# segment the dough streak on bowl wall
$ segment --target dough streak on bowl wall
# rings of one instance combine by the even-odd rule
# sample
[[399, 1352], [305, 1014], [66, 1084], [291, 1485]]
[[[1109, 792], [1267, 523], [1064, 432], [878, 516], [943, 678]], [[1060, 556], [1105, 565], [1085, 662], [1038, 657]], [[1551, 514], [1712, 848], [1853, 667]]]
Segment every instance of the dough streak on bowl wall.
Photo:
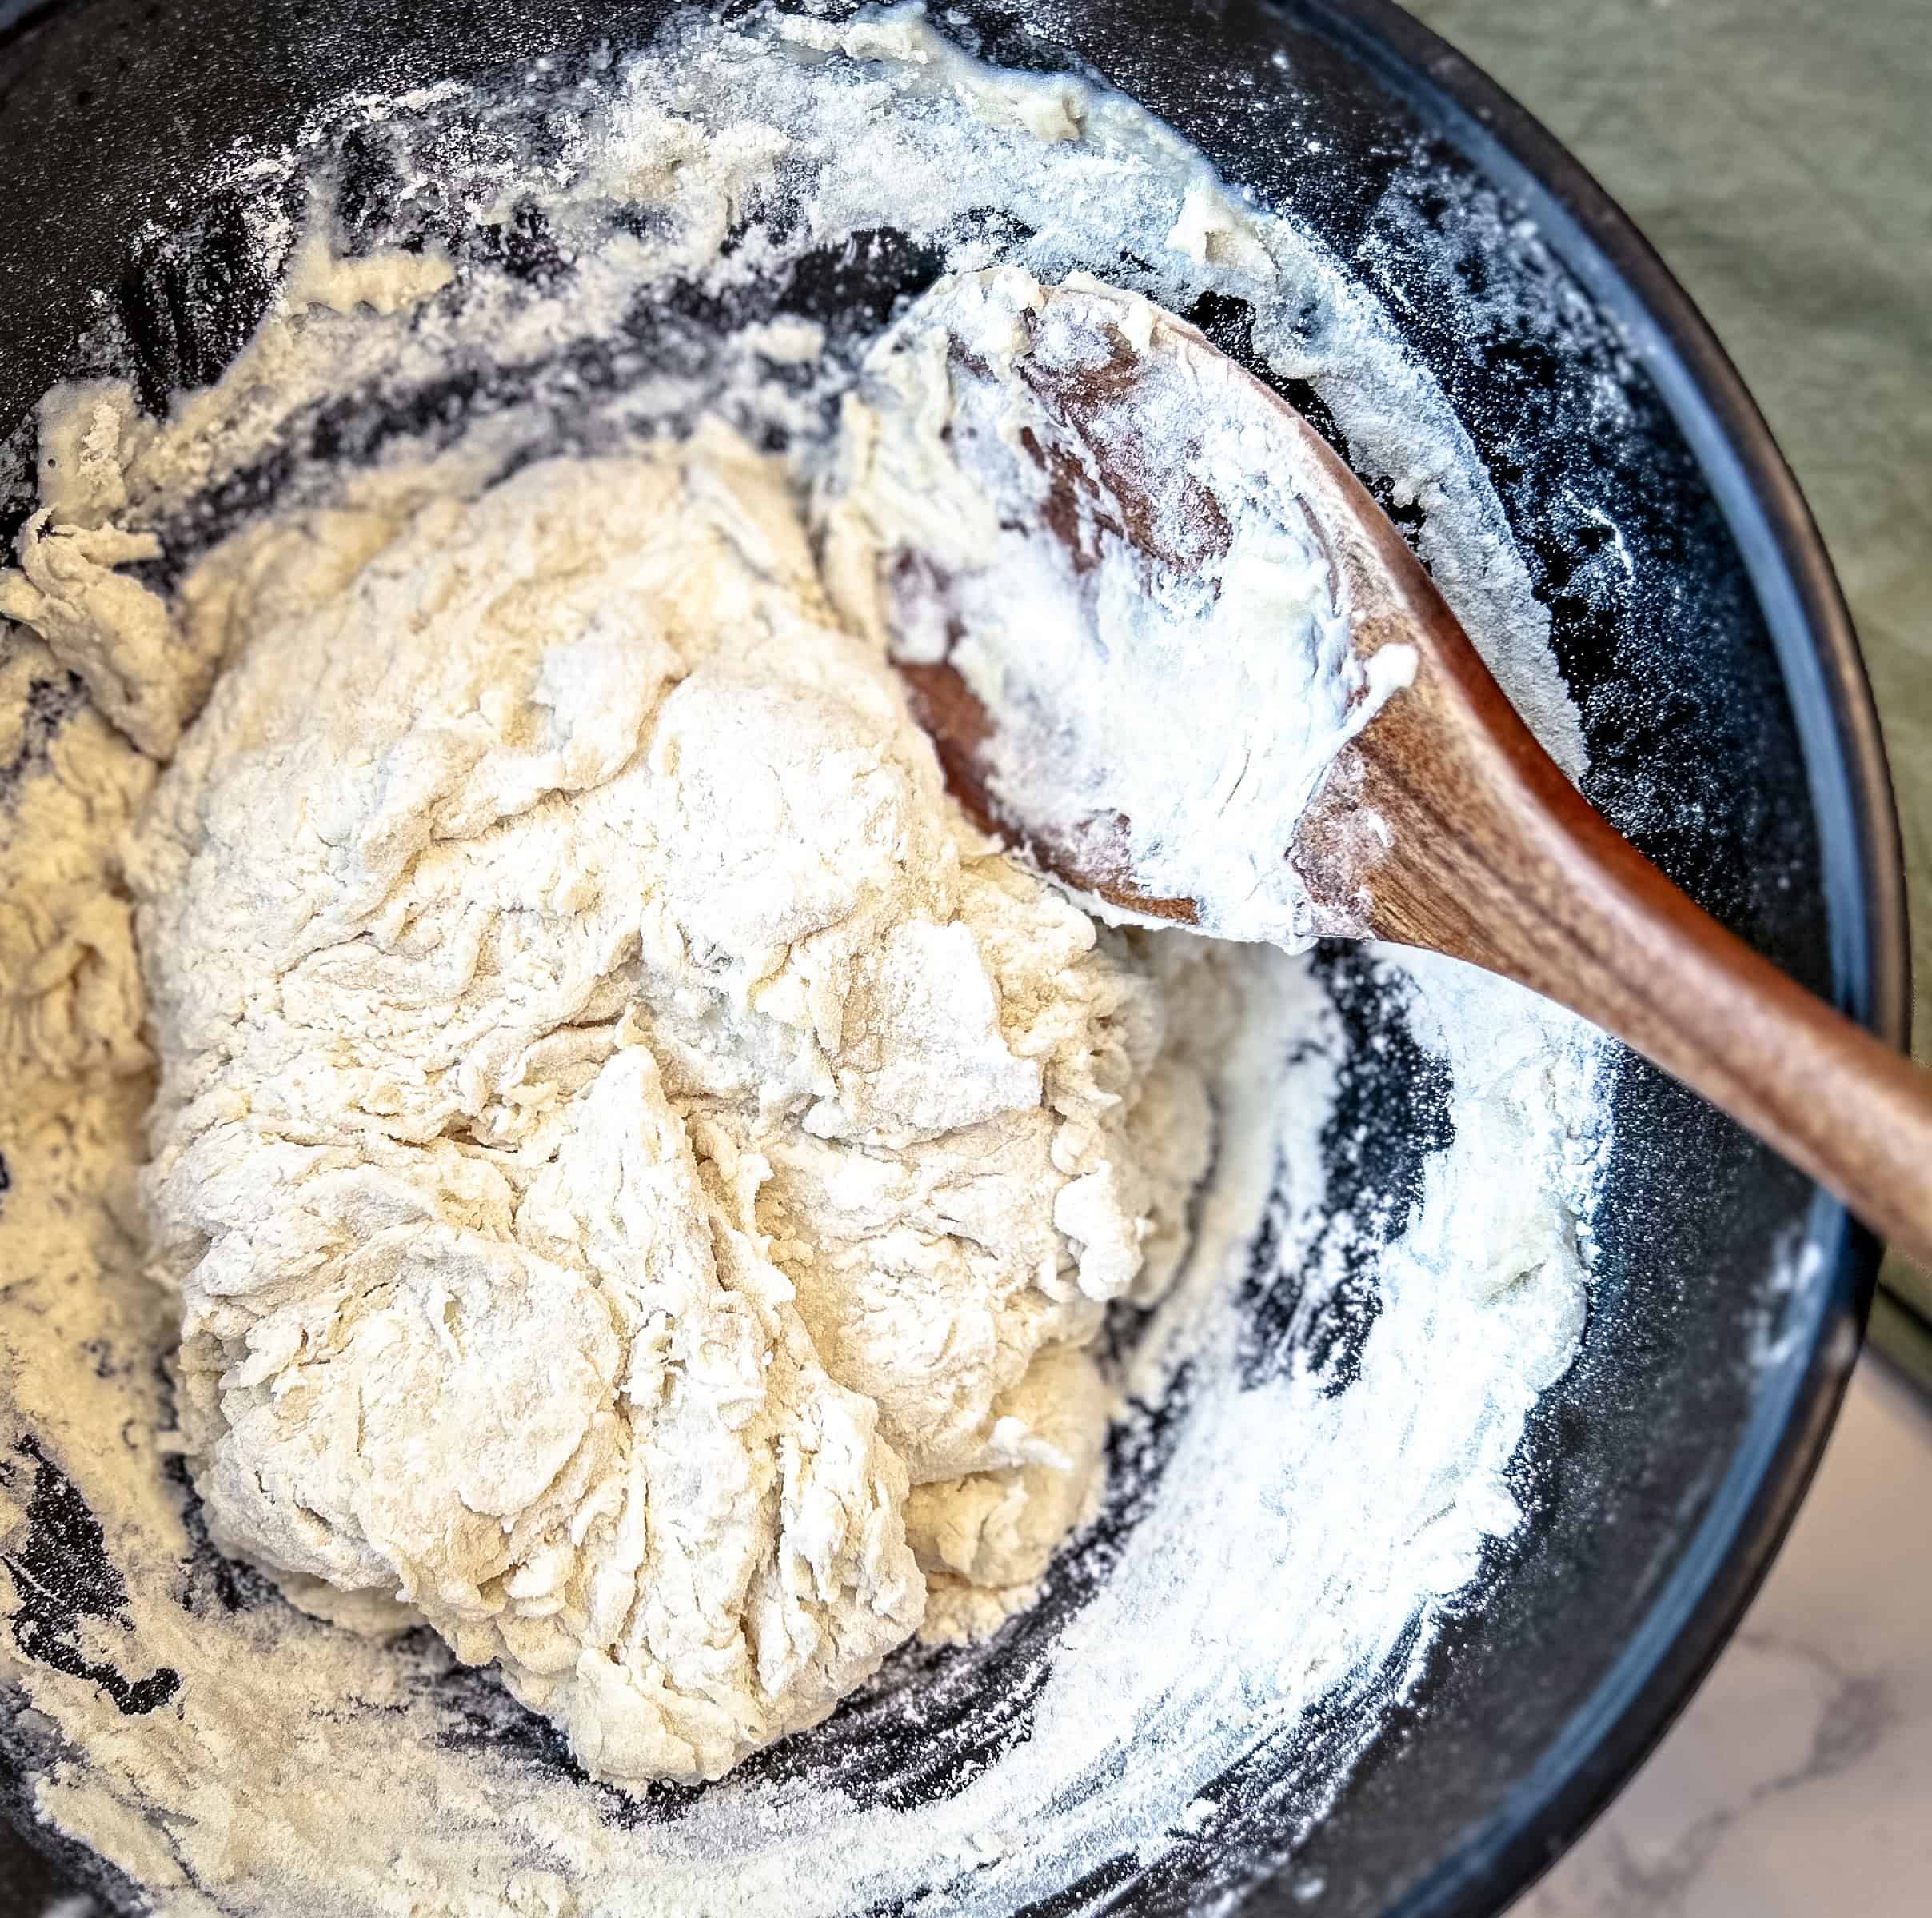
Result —
[[[947, 801], [884, 666], [820, 587], [805, 511], [883, 304], [836, 294], [840, 259], [916, 287], [945, 269], [1096, 273], [1185, 314], [1208, 292], [1251, 307], [1255, 354], [1323, 393], [1359, 462], [1422, 509], [1421, 549], [1519, 705], [1573, 772], [1581, 739], [1497, 504], [1453, 418], [1375, 306], [1285, 220], [1243, 204], [1140, 109], [1074, 82], [995, 74], [908, 16], [836, 27], [794, 17], [698, 27], [590, 70], [342, 102], [286, 152], [240, 156], [211, 186], [245, 221], [271, 300], [218, 385], [140, 404], [106, 330], [38, 423], [39, 506], [1, 581], [0, 896], [6, 1416], [4, 1667], [41, 1752], [36, 1811], [180, 1912], [856, 1910], [932, 1889], [954, 1910], [1008, 1911], [1115, 1857], [1212, 1834], [1217, 1779], [1320, 1704], [1355, 1702], [1344, 1760], [1420, 1668], [1438, 1612], [1521, 1517], [1507, 1480], [1528, 1409], [1575, 1349], [1602, 1117], [1595, 1039], [1523, 994], [1443, 964], [1382, 961], [1371, 984], [1438, 1076], [1445, 1122], [1411, 1189], [1327, 1202], [1342, 1029], [1307, 958], [1107, 932], [975, 840]], [[561, 1727], [597, 1788], [449, 1641]], [[646, 1621], [653, 1696], [613, 1647], [611, 1617]], [[706, 1421], [652, 1415], [697, 1369]], [[1292, 1305], [1263, 1337], [1256, 1299]]]

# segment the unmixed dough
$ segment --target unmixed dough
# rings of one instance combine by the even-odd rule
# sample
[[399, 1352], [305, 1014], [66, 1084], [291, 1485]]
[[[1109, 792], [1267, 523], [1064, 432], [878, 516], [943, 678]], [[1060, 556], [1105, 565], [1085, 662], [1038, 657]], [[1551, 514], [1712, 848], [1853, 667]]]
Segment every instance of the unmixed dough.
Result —
[[585, 1768], [624, 1786], [716, 1777], [750, 1751], [821, 1717], [911, 1633], [984, 1630], [1025, 1599], [1096, 1489], [1111, 1397], [1088, 1351], [1109, 1299], [1156, 1295], [1173, 1272], [1211, 1132], [1202, 1078], [1171, 1044], [1152, 962], [980, 840], [956, 809], [880, 652], [840, 624], [782, 470], [715, 426], [680, 448], [536, 464], [471, 498], [393, 473], [358, 504], [273, 521], [217, 549], [181, 593], [203, 651], [233, 660], [155, 789], [129, 864], [160, 1071], [146, 1189], [162, 1271], [181, 1288], [180, 1418], [218, 1543], [276, 1572], [298, 1603], [374, 1629], [423, 1619], [565, 1728]]

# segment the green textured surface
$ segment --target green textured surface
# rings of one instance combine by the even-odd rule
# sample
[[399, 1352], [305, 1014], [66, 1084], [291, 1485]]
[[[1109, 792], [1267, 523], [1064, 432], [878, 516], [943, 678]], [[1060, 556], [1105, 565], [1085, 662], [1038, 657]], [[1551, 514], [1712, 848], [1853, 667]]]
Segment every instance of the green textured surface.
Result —
[[[1564, 141], [1629, 214], [1688, 290], [1732, 355], [1793, 466], [1822, 529], [1855, 618], [1886, 735], [1904, 835], [1913, 911], [1915, 1053], [1932, 1062], [1932, 0], [1407, 0], [1412, 11], [1474, 59]], [[1892, 1257], [1883, 1281], [1932, 1320], [1932, 1277]], [[1903, 1315], [1881, 1312], [1873, 1320], [1874, 1340], [1894, 1350]]]
[[1894, 1371], [1932, 1398], [1932, 1322], [1922, 1318], [1892, 1294], [1882, 1289], [1874, 1301], [1869, 1332], [1873, 1345], [1883, 1353]]

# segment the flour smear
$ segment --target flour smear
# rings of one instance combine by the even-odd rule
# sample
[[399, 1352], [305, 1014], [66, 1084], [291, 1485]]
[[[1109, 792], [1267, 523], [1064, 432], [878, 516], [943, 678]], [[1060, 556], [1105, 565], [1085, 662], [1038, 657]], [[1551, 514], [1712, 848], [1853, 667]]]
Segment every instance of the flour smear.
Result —
[[[152, 1081], [122, 851], [124, 835], [219, 662], [219, 605], [154, 637], [214, 636], [172, 662], [179, 705], [114, 678], [79, 645], [8, 625], [0, 642], [0, 997], [10, 1097], [1, 1124], [2, 1609], [13, 1743], [36, 1754], [32, 1810], [171, 1914], [376, 1914], [1002, 1913], [1080, 1882], [1184, 1857], [1203, 1890], [1236, 1890], [1293, 1848], [1422, 1668], [1438, 1624], [1521, 1517], [1510, 1477], [1529, 1409], [1572, 1353], [1585, 1312], [1587, 1231], [1607, 1124], [1595, 1038], [1527, 996], [1445, 963], [1250, 955], [1215, 969], [1243, 1022], [1215, 1080], [1219, 1148], [1178, 1283], [1151, 1309], [1115, 1308], [1103, 1345], [1123, 1397], [1104, 1510], [1052, 1564], [1038, 1600], [984, 1644], [905, 1649], [840, 1710], [705, 1788], [623, 1797], [575, 1770], [555, 1732], [424, 1631], [382, 1643], [321, 1623], [214, 1551], [179, 1464], [171, 1349], [180, 1308], [154, 1281], [135, 1183]], [[843, 401], [893, 303], [942, 273], [1011, 264], [1047, 282], [1085, 270], [1184, 314], [1210, 292], [1251, 307], [1256, 357], [1320, 392], [1362, 463], [1421, 511], [1420, 543], [1448, 597], [1551, 749], [1579, 772], [1582, 738], [1498, 505], [1462, 431], [1379, 308], [1293, 225], [1223, 190], [1196, 152], [1130, 102], [1065, 78], [1016, 78], [972, 65], [914, 15], [847, 23], [756, 14], [562, 70], [337, 102], [287, 151], [238, 154], [209, 191], [249, 240], [260, 322], [219, 386], [138, 408], [109, 384], [42, 442], [41, 489], [114, 578], [163, 607], [202, 558], [271, 513], [353, 510], [403, 485], [470, 493], [547, 457], [626, 457], [720, 416], [807, 488], [820, 478]], [[1349, 1136], [1349, 1091], [1378, 1049], [1416, 1062], [1414, 1141]], [[189, 322], [206, 289], [190, 221], [148, 252], [174, 262]], [[1254, 1809], [1253, 1773], [1275, 1780], [1267, 1848], [1221, 1836]], [[1168, 993], [1190, 992], [1176, 933], [1148, 941]], [[119, 347], [104, 331], [82, 370], [111, 382]]]

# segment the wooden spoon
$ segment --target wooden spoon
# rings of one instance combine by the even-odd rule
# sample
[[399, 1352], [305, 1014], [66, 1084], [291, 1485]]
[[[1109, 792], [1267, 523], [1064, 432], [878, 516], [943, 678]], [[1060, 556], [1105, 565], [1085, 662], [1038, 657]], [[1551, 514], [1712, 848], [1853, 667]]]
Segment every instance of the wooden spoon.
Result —
[[[1696, 905], [1586, 803], [1516, 712], [1413, 552], [1359, 481], [1297, 411], [1172, 314], [1094, 282], [1038, 289], [1006, 269], [1005, 298], [988, 301], [996, 274], [944, 283], [890, 337], [865, 386], [876, 416], [873, 463], [905, 497], [908, 460], [942, 509], [925, 532], [888, 529], [880, 573], [903, 672], [953, 791], [970, 812], [1074, 889], [1142, 916], [1295, 945], [1316, 935], [1371, 937], [1456, 957], [1532, 988], [1618, 1036], [1761, 1137], [1914, 1259], [1932, 1264], [1932, 1079], [1764, 961]], [[1135, 687], [1118, 618], [1103, 612], [1107, 568], [1140, 567], [1148, 593], [1205, 595], [1181, 642], [1204, 649], [1228, 645], [1217, 609], [1236, 513], [1266, 493], [1325, 561], [1330, 612], [1359, 661], [1357, 714], [1371, 677], [1407, 684], [1333, 756], [1318, 785], [1279, 810], [1286, 842], [1233, 848], [1261, 862], [1231, 897], [1227, 821], [1254, 835], [1253, 769], [1298, 710], [1210, 656], [1205, 698], [1177, 655]], [[1135, 821], [1109, 795], [1148, 789], [1152, 721], [1201, 765], [1202, 829], [1160, 839], [1156, 880], [1136, 866]], [[1047, 809], [1013, 766], [1050, 764], [1076, 806]], [[1061, 593], [1054, 616], [1014, 613], [1038, 601], [1043, 562]], [[964, 526], [989, 489], [999, 507], [996, 536]], [[932, 462], [935, 439], [967, 485], [950, 493]]]

